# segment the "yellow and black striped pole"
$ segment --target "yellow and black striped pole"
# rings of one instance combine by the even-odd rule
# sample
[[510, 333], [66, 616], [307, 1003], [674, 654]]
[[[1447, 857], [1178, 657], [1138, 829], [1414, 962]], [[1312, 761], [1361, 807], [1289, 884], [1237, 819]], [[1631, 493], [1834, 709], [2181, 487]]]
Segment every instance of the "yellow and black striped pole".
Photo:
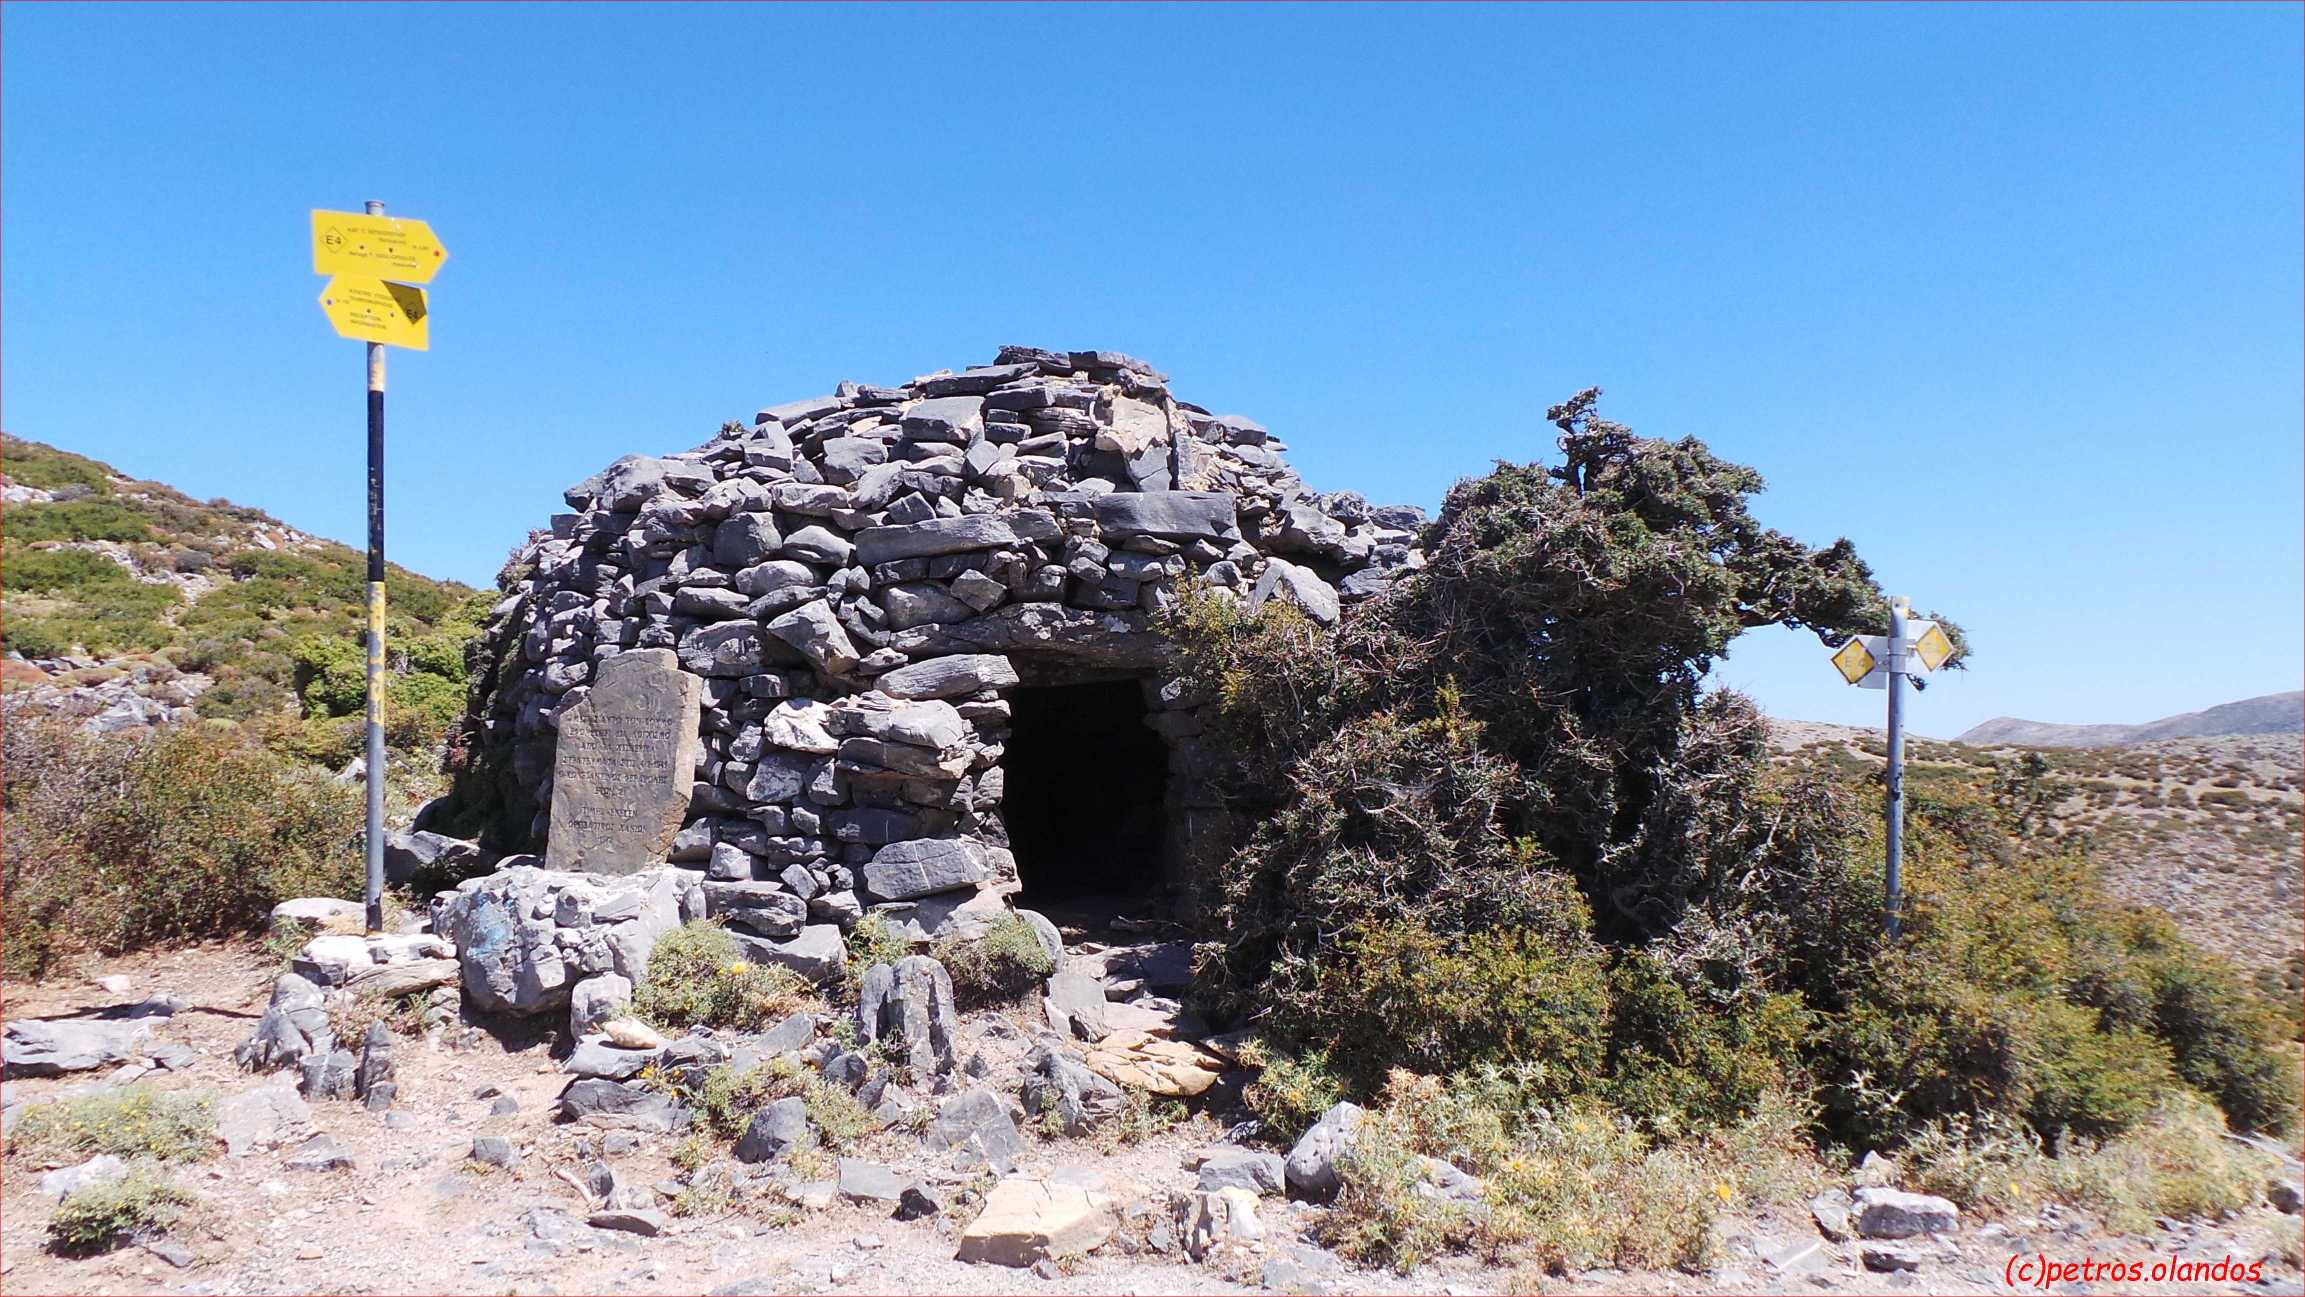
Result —
[[[384, 640], [386, 609], [384, 541], [384, 423], [385, 347], [373, 340], [367, 346], [368, 523], [365, 752], [366, 779], [365, 888], [366, 927], [371, 933], [382, 931], [385, 762], [382, 699], [385, 669]], [[367, 201], [366, 210], [369, 215], [382, 215], [385, 206], [379, 201]]]

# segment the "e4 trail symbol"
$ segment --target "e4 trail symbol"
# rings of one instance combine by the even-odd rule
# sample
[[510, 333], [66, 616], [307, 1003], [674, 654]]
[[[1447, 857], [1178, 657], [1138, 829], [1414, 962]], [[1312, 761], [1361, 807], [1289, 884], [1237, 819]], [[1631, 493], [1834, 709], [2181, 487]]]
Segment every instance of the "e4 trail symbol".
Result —
[[1832, 655], [1831, 662], [1849, 684], [1858, 684], [1874, 671], [1879, 660], [1868, 640], [1878, 644], [1886, 637], [1858, 636], [1853, 638]]
[[410, 285], [365, 278], [339, 275], [331, 279], [318, 299], [339, 336], [416, 350], [428, 350], [429, 314], [424, 290]]
[[316, 209], [311, 212], [313, 266], [315, 274], [364, 276], [423, 284], [435, 277], [446, 257], [445, 249], [426, 221]]

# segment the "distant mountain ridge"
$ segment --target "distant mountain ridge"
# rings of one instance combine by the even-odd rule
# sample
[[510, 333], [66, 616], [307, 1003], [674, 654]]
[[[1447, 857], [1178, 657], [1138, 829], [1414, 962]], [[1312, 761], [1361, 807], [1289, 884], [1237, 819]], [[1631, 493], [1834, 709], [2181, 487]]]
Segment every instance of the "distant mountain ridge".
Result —
[[2127, 746], [2165, 739], [2305, 732], [2305, 691], [2292, 691], [2231, 702], [2142, 724], [2056, 724], [2003, 716], [1988, 720], [1959, 735], [1955, 742], [1980, 746], [2071, 747], [2077, 748]]

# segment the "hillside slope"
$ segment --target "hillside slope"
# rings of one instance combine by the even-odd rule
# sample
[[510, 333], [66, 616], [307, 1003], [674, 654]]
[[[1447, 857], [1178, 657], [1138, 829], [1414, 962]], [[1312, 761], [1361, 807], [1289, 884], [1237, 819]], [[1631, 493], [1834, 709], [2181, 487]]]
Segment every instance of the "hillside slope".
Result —
[[[11, 435], [0, 441], [0, 674], [10, 711], [61, 714], [103, 731], [195, 717], [259, 723], [311, 758], [341, 764], [351, 715], [363, 706], [364, 555], [344, 545], [303, 534], [265, 513], [220, 499], [201, 503], [164, 484], [134, 479], [104, 463]], [[459, 583], [437, 581], [394, 567], [386, 575], [394, 681], [387, 707], [406, 740], [430, 742], [462, 703], [463, 646], [487, 597]]]
[[2057, 724], [2010, 717], [1995, 717], [1958, 736], [1957, 742], [1980, 746], [2001, 745], [2086, 748], [2134, 745], [2172, 739], [2240, 735], [2291, 734], [2305, 732], [2305, 692], [2294, 691], [2241, 700], [2136, 725], [2102, 724]]
[[[2305, 735], [2282, 733], [2163, 739], [2119, 747], [2045, 747], [1912, 739], [1908, 754], [1908, 786], [1916, 798], [1947, 785], [1988, 783], [2032, 754], [2042, 759], [2053, 790], [2055, 823], [2086, 844], [2116, 896], [2172, 916], [2188, 938], [2256, 972], [2261, 983], [2290, 997], [2305, 989], [2305, 765]], [[1773, 743], [1785, 760], [1879, 767], [1886, 751], [1881, 731], [1811, 722], [1772, 722]]]

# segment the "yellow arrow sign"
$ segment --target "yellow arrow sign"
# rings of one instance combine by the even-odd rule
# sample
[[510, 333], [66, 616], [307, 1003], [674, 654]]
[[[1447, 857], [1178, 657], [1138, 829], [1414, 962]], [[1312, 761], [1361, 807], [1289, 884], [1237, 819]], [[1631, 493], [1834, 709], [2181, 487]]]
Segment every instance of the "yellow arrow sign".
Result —
[[387, 216], [314, 209], [311, 214], [314, 273], [326, 275], [362, 275], [423, 284], [434, 278], [447, 254], [427, 222]]
[[424, 290], [409, 285], [348, 276], [333, 277], [318, 299], [339, 336], [417, 350], [428, 350], [428, 310]]
[[1857, 684], [1873, 671], [1876, 665], [1876, 660], [1861, 638], [1853, 638], [1831, 656], [1831, 662], [1849, 684]]

